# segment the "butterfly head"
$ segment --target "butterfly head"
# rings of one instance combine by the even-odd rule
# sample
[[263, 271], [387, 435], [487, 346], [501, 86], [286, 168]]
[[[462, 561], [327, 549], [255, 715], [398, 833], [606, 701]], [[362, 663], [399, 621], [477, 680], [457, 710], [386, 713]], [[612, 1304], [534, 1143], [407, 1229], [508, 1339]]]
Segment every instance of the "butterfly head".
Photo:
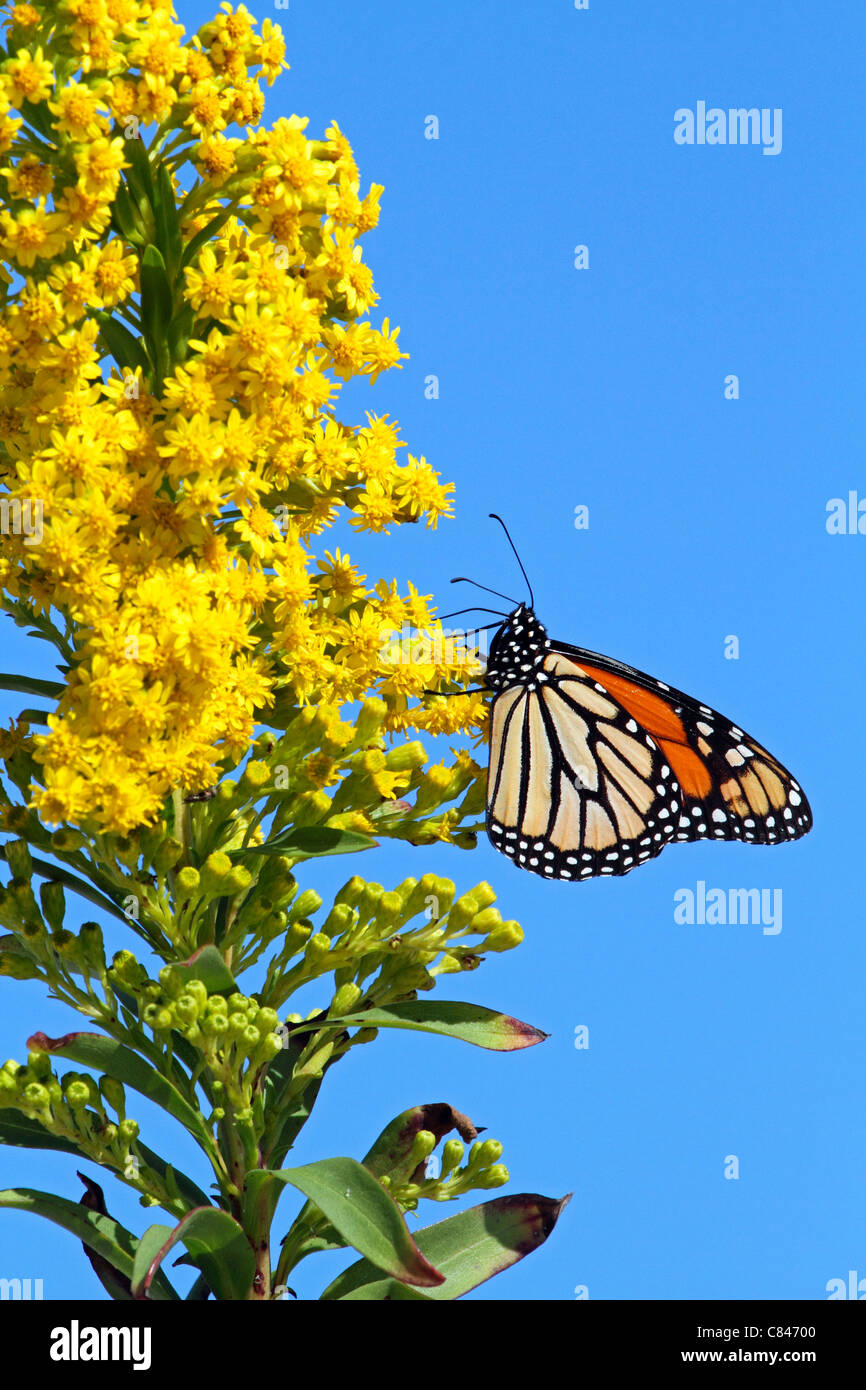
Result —
[[521, 603], [509, 616], [496, 633], [491, 643], [486, 672], [487, 686], [497, 691], [513, 685], [527, 683], [535, 670], [544, 660], [550, 647], [547, 631], [530, 607]]

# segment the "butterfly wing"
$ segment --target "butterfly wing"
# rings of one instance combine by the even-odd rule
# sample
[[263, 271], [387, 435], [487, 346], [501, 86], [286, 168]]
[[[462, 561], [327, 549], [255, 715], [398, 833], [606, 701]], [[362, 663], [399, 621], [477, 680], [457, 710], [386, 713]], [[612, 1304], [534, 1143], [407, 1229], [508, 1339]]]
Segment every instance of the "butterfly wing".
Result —
[[536, 679], [499, 693], [493, 703], [487, 825], [493, 843], [521, 866], [546, 877], [583, 878], [604, 874], [623, 874], [653, 857], [671, 840], [721, 839], [766, 844], [797, 838], [812, 828], [811, 812], [800, 786], [780, 763], [736, 725], [707, 706], [629, 666], [588, 650], [558, 643], [551, 646]]

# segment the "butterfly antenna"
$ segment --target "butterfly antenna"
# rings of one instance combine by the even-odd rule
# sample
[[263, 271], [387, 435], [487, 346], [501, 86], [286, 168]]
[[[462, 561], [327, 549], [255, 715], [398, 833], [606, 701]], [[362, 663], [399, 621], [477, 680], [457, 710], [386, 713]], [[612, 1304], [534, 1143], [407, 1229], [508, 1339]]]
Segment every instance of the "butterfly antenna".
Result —
[[[495, 614], [504, 621], [508, 615], [504, 613], [484, 607], [472, 607], [461, 610], [457, 610], [444, 615], [437, 615], [437, 620], [443, 622], [451, 618], [472, 612], [486, 612]], [[497, 626], [501, 624], [492, 624], [489, 626]]]
[[[475, 581], [463, 576], [459, 576], [451, 579], [450, 583], [463, 582], [467, 582], [485, 591], [501, 598], [517, 607], [519, 602], [512, 598]], [[487, 610], [491, 612], [496, 610]]]
[[524, 567], [506, 525], [500, 516], [491, 512], [490, 518], [497, 520], [503, 529], [526, 582], [530, 598], [530, 605], [534, 610], [534, 598], [532, 588]]

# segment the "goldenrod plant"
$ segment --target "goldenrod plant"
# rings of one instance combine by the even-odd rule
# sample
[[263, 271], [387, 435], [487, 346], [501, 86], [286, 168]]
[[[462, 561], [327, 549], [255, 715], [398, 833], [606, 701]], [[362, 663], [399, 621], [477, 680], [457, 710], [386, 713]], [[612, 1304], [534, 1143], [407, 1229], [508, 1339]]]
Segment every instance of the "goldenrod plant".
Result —
[[[426, 997], [441, 974], [469, 971], [522, 939], [484, 881], [467, 891], [427, 870], [390, 888], [353, 874], [328, 905], [296, 870], [315, 857], [366, 852], [385, 838], [406, 841], [407, 868], [437, 841], [471, 849], [483, 806], [484, 770], [463, 747], [435, 765], [421, 735], [485, 736], [484, 696], [463, 692], [480, 670], [473, 652], [444, 636], [426, 597], [383, 580], [371, 585], [341, 550], [317, 552], [318, 539], [340, 517], [361, 533], [436, 522], [451, 512], [450, 490], [422, 457], [401, 460], [399, 426], [385, 416], [346, 426], [335, 415], [342, 382], [400, 367], [399, 331], [373, 319], [377, 298], [360, 239], [378, 220], [381, 187], [362, 192], [349, 142], [335, 123], [318, 139], [298, 116], [263, 125], [263, 89], [287, 68], [279, 27], [231, 5], [189, 37], [166, 0], [51, 0], [5, 5], [5, 47], [0, 58], [2, 533], [0, 568], [5, 613], [56, 652], [57, 680], [6, 673], [0, 686], [33, 700], [0, 736], [3, 853], [10, 877], [0, 893], [0, 975], [41, 982], [89, 1026], [55, 1039], [35, 1029], [25, 1058], [0, 1069], [0, 1143], [63, 1151], [128, 1185], [167, 1218], [135, 1234], [108, 1216], [101, 1186], [85, 1171], [83, 1199], [16, 1187], [0, 1194], [0, 1205], [44, 1215], [78, 1238], [112, 1298], [177, 1300], [162, 1263], [179, 1254], [198, 1271], [187, 1298], [266, 1300], [281, 1296], [297, 1263], [321, 1250], [353, 1249], [359, 1257], [322, 1292], [322, 1299], [457, 1298], [545, 1240], [563, 1202], [531, 1194], [497, 1197], [409, 1234], [405, 1213], [506, 1183], [500, 1145], [449, 1104], [413, 1105], [385, 1127], [366, 1155], [284, 1166], [330, 1068], [386, 1028], [419, 1030], [506, 1052], [541, 1040], [538, 1030], [487, 1008]], [[191, 1177], [144, 1142], [134, 1105], [141, 1095], [164, 1109], [199, 1145], [202, 1171]], [[282, 1239], [271, 1231], [278, 1200], [287, 1186], [304, 1202]], [[102, 933], [116, 918], [130, 944], [107, 957]], [[291, 1011], [300, 989], [319, 993], [312, 1012]], [[436, 1176], [427, 1160], [444, 1140]]]

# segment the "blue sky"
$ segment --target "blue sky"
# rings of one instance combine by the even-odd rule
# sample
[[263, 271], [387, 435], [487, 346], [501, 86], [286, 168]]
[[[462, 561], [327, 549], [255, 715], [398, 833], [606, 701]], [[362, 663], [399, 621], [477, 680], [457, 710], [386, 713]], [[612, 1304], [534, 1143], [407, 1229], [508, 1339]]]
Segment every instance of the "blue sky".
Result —
[[[458, 606], [447, 580], [460, 572], [522, 597], [520, 576], [490, 510], [508, 520], [551, 634], [629, 662], [725, 711], [790, 766], [812, 801], [816, 829], [795, 846], [680, 845], [624, 879], [550, 884], [516, 869], [484, 841], [475, 852], [387, 846], [358, 866], [387, 885], [431, 869], [467, 886], [490, 879], [505, 916], [522, 920], [526, 943], [442, 991], [511, 1012], [552, 1034], [546, 1044], [509, 1057], [413, 1034], [385, 1034], [332, 1073], [295, 1155], [299, 1163], [341, 1152], [360, 1157], [390, 1117], [415, 1103], [448, 1100], [503, 1142], [511, 1189], [575, 1196], [546, 1247], [471, 1297], [515, 1299], [626, 1298], [825, 1298], [828, 1279], [866, 1274], [862, 838], [864, 628], [861, 595], [866, 536], [827, 534], [827, 502], [866, 489], [863, 449], [864, 179], [861, 115], [863, 7], [841, 1], [829, 14], [802, 0], [735, 0], [725, 5], [520, 3], [350, 4], [345, 0], [293, 0], [288, 11], [249, 7], [284, 24], [292, 69], [269, 94], [268, 118], [302, 112], [316, 135], [335, 117], [354, 145], [364, 181], [385, 184], [381, 225], [364, 241], [385, 315], [402, 326], [405, 368], [344, 393], [340, 418], [361, 421], [366, 408], [397, 417], [410, 447], [457, 484], [457, 518], [433, 533], [409, 527], [389, 538], [332, 533], [370, 575], [410, 579], [447, 609]], [[44, 1277], [47, 1297], [102, 1295], [68, 1236], [30, 1217], [3, 1215], [4, 1275]], [[674, 112], [696, 105], [782, 109], [783, 149], [674, 143]], [[676, 924], [674, 893], [697, 886], [781, 890], [783, 928]], [[5, 984], [0, 1051], [21, 1057], [28, 1033], [66, 1031], [72, 1018], [34, 986]], [[25, 1182], [79, 1196], [72, 1158], [0, 1150], [0, 1185]], [[42, 652], [7, 625], [5, 668], [50, 674]], [[315, 1297], [342, 1260], [315, 1256], [292, 1280], [301, 1297]], [[107, 1181], [111, 1211], [139, 1231], [147, 1221], [133, 1197]], [[302, 881], [337, 888], [352, 868], [346, 860], [305, 868]], [[183, 1139], [157, 1124], [145, 1134], [154, 1147], [187, 1155]], [[191, 30], [211, 15], [211, 4], [179, 0], [178, 15]], [[589, 506], [589, 529], [574, 529], [575, 506]], [[589, 247], [589, 269], [574, 269], [575, 246]], [[739, 400], [724, 398], [728, 375], [739, 377]], [[439, 139], [424, 139], [427, 116], [438, 116]], [[439, 399], [424, 397], [429, 374], [439, 377]], [[589, 1048], [574, 1048], [577, 1026], [589, 1028]], [[729, 1155], [739, 1159], [738, 1179], [723, 1176]], [[738, 660], [723, 655], [730, 635], [739, 638]], [[428, 1205], [425, 1222], [452, 1211]]]

